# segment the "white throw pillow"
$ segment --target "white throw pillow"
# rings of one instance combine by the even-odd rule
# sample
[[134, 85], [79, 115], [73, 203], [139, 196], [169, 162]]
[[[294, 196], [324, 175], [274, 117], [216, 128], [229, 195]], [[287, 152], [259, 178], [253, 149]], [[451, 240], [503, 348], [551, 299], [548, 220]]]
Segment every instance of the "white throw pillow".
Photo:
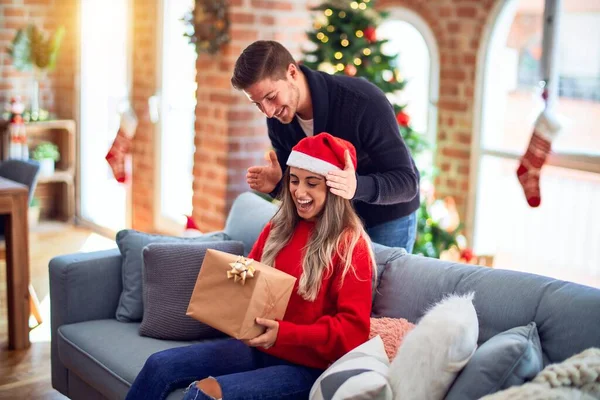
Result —
[[310, 393], [310, 400], [340, 400], [344, 399], [379, 400], [392, 400], [392, 391], [388, 381], [389, 363], [382, 339], [377, 336], [349, 352], [329, 367], [315, 382]]
[[415, 399], [422, 400], [436, 400], [443, 399], [457, 375], [473, 355], [477, 346], [478, 334], [478, 320], [475, 309], [472, 303], [473, 293], [463, 296], [452, 295], [446, 298], [431, 308], [421, 319], [416, 326], [404, 339], [390, 368], [390, 380], [395, 400]]

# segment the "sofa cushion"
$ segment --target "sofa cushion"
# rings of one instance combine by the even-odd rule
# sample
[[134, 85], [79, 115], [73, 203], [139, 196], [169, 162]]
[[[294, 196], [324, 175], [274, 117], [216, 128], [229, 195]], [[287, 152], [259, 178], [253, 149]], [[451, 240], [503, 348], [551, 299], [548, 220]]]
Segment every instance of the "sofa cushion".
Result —
[[370, 318], [370, 328], [369, 339], [378, 336], [382, 339], [386, 353], [390, 361], [394, 359], [400, 346], [404, 338], [415, 326], [415, 325], [402, 318], [392, 318], [383, 317], [379, 318]]
[[314, 383], [309, 396], [310, 400], [349, 399], [359, 399], [366, 400], [371, 399], [392, 400], [392, 391], [387, 378], [389, 363], [381, 338], [377, 336], [354, 349], [331, 365]]
[[449, 293], [461, 293], [476, 292], [474, 303], [480, 323], [479, 345], [497, 334], [517, 326], [524, 326], [532, 321], [536, 322], [540, 337], [545, 365], [551, 362], [559, 362], [590, 347], [600, 347], [600, 306], [600, 290], [587, 286], [561, 281], [546, 277], [514, 271], [494, 269], [447, 262], [420, 256], [407, 254], [391, 262], [384, 270], [373, 305], [373, 317], [405, 318], [414, 323], [423, 315], [428, 308]]
[[477, 399], [484, 396], [516, 385], [520, 385], [533, 378], [543, 369], [542, 351], [536, 325], [533, 321], [526, 326], [517, 327], [498, 334], [480, 346], [472, 358], [457, 378], [447, 395], [446, 400], [457, 400], [467, 398]]
[[197, 340], [224, 336], [219, 331], [186, 315], [191, 296], [207, 249], [214, 249], [233, 254], [240, 255], [243, 251], [243, 243], [238, 241], [226, 241], [222, 242], [186, 243], [154, 243], [147, 246], [143, 249], [143, 260], [144, 264], [143, 273], [143, 319], [139, 329], [140, 335], [169, 340]]
[[139, 323], [123, 323], [112, 319], [89, 321], [61, 326], [58, 330], [58, 353], [61, 361], [69, 369], [74, 372], [84, 381], [108, 398], [124, 398], [130, 386], [141, 369], [147, 358], [153, 353], [170, 348], [189, 345], [197, 342], [165, 341], [138, 336]]
[[372, 242], [372, 249], [375, 257], [376, 267], [376, 278], [373, 283], [372, 292], [372, 300], [374, 300], [383, 274], [387, 265], [391, 263], [397, 259], [407, 254], [406, 250], [403, 248], [399, 248], [389, 247], [376, 243]]
[[389, 247], [373, 242], [372, 244], [372, 248], [377, 266], [377, 278], [378, 286], [380, 279], [384, 272], [386, 266], [401, 257], [407, 254], [406, 250], [403, 248]]
[[189, 243], [209, 241], [218, 241], [229, 240], [229, 238], [225, 233], [219, 232], [211, 233], [193, 238], [187, 238], [149, 234], [128, 229], [117, 232], [116, 241], [123, 258], [122, 269], [122, 281], [123, 287], [116, 313], [116, 320], [123, 322], [129, 322], [140, 321], [143, 316], [142, 285], [142, 249], [150, 243]]
[[471, 358], [477, 346], [478, 330], [478, 323], [477, 314], [472, 302], [473, 294], [462, 296], [449, 296], [431, 308], [412, 330], [406, 335], [390, 368], [390, 382], [396, 398], [401, 399], [417, 399], [442, 400], [458, 374]]
[[237, 197], [228, 215], [224, 231], [232, 240], [242, 241], [244, 244], [244, 254], [247, 256], [262, 230], [278, 209], [278, 205], [259, 196], [251, 192], [246, 192]]

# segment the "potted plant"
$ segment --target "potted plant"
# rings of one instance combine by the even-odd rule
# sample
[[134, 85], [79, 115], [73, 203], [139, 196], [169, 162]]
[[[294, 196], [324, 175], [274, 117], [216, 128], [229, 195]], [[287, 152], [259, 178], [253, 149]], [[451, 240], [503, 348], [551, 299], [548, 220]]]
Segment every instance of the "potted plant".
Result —
[[8, 51], [13, 61], [15, 68], [20, 71], [33, 71], [33, 86], [31, 102], [31, 109], [29, 115], [29, 120], [35, 121], [47, 119], [47, 112], [39, 108], [39, 80], [42, 79], [46, 71], [51, 71], [55, 66], [62, 39], [64, 35], [64, 27], [59, 27], [52, 36], [48, 37], [39, 29], [35, 25], [31, 24], [26, 27], [18, 30]]
[[55, 166], [55, 162], [60, 161], [60, 154], [57, 145], [49, 142], [41, 142], [35, 149], [32, 154], [32, 158], [40, 163], [40, 175], [45, 176], [50, 176], [54, 174]]
[[39, 221], [40, 211], [40, 204], [39, 200], [35, 197], [33, 197], [30, 204], [28, 211], [28, 218], [29, 226], [32, 227], [37, 225]]

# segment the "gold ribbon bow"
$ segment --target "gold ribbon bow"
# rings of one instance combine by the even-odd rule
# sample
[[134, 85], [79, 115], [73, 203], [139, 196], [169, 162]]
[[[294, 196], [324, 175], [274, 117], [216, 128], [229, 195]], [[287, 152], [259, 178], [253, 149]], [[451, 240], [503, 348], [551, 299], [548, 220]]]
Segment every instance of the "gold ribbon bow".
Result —
[[242, 256], [241, 256], [234, 262], [228, 264], [231, 266], [231, 270], [227, 272], [227, 278], [230, 279], [234, 278], [234, 282], [239, 282], [243, 285], [245, 285], [246, 278], [253, 278], [256, 270], [251, 264], [253, 263], [254, 259], [248, 259]]

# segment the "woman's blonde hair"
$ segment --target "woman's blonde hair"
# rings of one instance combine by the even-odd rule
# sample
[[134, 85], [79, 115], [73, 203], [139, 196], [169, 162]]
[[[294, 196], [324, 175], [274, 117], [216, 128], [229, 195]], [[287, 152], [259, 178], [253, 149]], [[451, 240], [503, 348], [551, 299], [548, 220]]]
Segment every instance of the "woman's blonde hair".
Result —
[[[328, 189], [323, 210], [317, 219], [315, 228], [304, 250], [302, 265], [303, 272], [300, 278], [298, 292], [305, 300], [314, 301], [321, 287], [324, 272], [328, 278], [332, 273], [332, 261], [335, 255], [340, 259], [343, 266], [340, 284], [341, 285], [347, 273], [351, 271], [355, 273], [352, 263], [352, 255], [356, 245], [361, 238], [367, 241], [373, 274], [376, 274], [375, 262], [370, 244], [370, 240], [364, 229], [361, 221], [351, 205], [350, 201], [339, 196], [331, 194]], [[275, 259], [277, 255], [290, 240], [300, 218], [297, 213], [296, 207], [289, 189], [290, 171], [288, 167], [284, 175], [282, 189], [280, 194], [281, 206], [271, 220], [271, 229], [263, 250], [261, 262], [274, 267]]]

